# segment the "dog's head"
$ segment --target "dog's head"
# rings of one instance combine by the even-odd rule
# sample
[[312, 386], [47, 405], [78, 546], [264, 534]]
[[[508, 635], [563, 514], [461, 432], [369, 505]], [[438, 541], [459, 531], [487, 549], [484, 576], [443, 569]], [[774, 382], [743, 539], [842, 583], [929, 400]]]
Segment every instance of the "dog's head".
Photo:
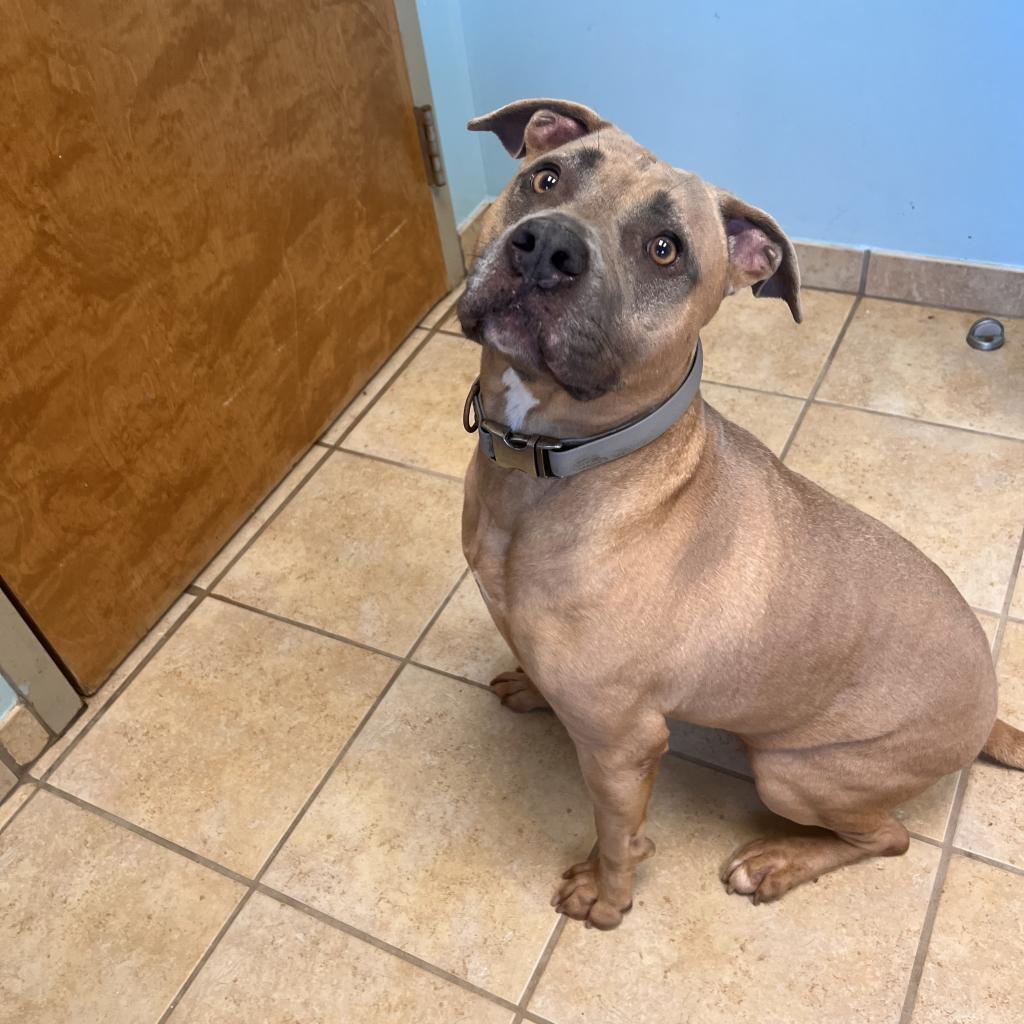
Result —
[[725, 296], [747, 285], [758, 295], [783, 298], [800, 321], [799, 275], [794, 248], [770, 215], [660, 160], [587, 107], [560, 100], [521, 100], [469, 123], [470, 130], [493, 130], [511, 155], [523, 161], [519, 171], [489, 211], [481, 235], [479, 255], [458, 308], [465, 335], [495, 349], [527, 376], [548, 375], [575, 400], [589, 400], [618, 389], [641, 368], [664, 374], [674, 383], [685, 369], [698, 330], [710, 320]]

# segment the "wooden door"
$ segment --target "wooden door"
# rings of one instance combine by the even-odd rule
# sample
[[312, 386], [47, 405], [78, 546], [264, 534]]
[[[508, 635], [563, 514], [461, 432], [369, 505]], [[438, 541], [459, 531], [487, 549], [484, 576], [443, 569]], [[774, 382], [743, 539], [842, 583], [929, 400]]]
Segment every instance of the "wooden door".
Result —
[[0, 574], [86, 692], [95, 688], [380, 364], [447, 286], [391, 0], [187, 0], [177, 4], [119, 0], [0, 0]]

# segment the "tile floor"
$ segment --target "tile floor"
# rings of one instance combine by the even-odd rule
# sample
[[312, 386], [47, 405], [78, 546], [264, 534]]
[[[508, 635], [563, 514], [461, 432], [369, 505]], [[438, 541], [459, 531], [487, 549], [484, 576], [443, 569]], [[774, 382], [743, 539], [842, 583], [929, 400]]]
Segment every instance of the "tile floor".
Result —
[[[782, 826], [757, 801], [738, 745], [723, 735], [680, 726], [657, 786], [649, 825], [660, 852], [642, 871], [634, 912], [609, 935], [560, 921], [546, 903], [559, 870], [585, 855], [593, 840], [591, 814], [568, 741], [553, 717], [505, 713], [481, 685], [512, 663], [464, 570], [459, 544], [461, 473], [474, 443], [460, 428], [460, 408], [478, 357], [450, 317], [451, 297], [433, 311], [89, 704], [87, 711], [0, 808], [0, 1022], [39, 1022], [382, 1022], [724, 1024], [1019, 1022], [1024, 1003], [1024, 775], [985, 763], [941, 782], [900, 812], [916, 837], [906, 857], [847, 868], [764, 908], [724, 893], [715, 875], [721, 858], [744, 839]], [[1007, 321], [1008, 344], [1000, 353], [972, 353], [962, 341], [972, 314], [808, 290], [805, 325], [795, 328], [782, 305], [734, 297], [705, 332], [707, 400], [763, 438], [788, 463], [902, 531], [944, 567], [976, 609], [997, 655], [1004, 715], [1024, 723], [1024, 578], [1019, 575], [1024, 511], [1024, 321]]]

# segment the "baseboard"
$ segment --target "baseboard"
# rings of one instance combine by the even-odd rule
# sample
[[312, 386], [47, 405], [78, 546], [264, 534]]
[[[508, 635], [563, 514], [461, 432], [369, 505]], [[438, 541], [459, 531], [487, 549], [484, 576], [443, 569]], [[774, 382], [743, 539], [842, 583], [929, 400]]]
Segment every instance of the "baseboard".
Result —
[[808, 287], [855, 293], [862, 291], [867, 296], [977, 312], [981, 315], [1024, 317], [1024, 269], [990, 264], [946, 260], [910, 254], [796, 241], [802, 284]]
[[463, 223], [459, 228], [459, 236], [463, 257], [464, 266], [467, 272], [470, 268], [475, 258], [484, 216], [491, 205], [491, 200], [485, 200], [477, 208]]

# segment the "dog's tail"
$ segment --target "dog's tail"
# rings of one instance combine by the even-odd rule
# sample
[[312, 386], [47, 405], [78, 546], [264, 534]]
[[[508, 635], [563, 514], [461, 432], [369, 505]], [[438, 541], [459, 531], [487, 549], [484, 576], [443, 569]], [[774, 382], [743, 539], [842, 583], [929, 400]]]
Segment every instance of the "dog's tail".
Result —
[[1024, 731], [1020, 730], [1000, 719], [997, 719], [982, 752], [1004, 765], [1024, 770]]

